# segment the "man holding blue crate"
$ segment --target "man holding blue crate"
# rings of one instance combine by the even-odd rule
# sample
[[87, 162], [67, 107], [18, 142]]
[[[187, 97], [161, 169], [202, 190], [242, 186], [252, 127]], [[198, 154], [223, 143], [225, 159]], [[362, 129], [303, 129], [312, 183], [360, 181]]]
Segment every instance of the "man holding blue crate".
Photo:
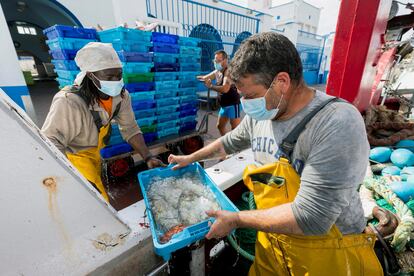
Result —
[[122, 77], [122, 65], [117, 54], [110, 43], [91, 42], [77, 52], [75, 60], [77, 65], [81, 70], [76, 79], [74, 85], [65, 87], [54, 96], [50, 109], [42, 129], [43, 134], [61, 151], [65, 154], [72, 163], [81, 173], [102, 195], [108, 202], [109, 199], [101, 179], [101, 163], [100, 150], [107, 145], [111, 134], [111, 121], [114, 120], [118, 122], [123, 139], [129, 143], [142, 157], [150, 169], [163, 165], [161, 161], [151, 155], [146, 145], [141, 131], [136, 121], [131, 105], [131, 100], [129, 94], [125, 89]]
[[[227, 132], [226, 127], [228, 122], [230, 121], [231, 129], [235, 129], [239, 124], [241, 120], [240, 114], [241, 110], [240, 105], [240, 97], [235, 86], [231, 84], [227, 76], [228, 56], [224, 50], [220, 50], [215, 52], [214, 60], [213, 61], [215, 70], [207, 75], [196, 77], [200, 80], [203, 81], [206, 87], [219, 93], [219, 101], [220, 107], [217, 125], [218, 130], [223, 137]], [[216, 80], [216, 85], [211, 84], [213, 80]]]

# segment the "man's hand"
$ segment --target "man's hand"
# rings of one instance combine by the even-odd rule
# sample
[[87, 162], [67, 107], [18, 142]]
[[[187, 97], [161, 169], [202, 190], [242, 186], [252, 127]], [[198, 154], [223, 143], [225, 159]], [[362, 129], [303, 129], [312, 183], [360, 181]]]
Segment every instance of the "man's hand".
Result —
[[166, 167], [166, 165], [160, 160], [154, 157], [148, 160], [146, 164], [147, 164], [148, 168], [150, 169], [158, 167]]
[[192, 161], [189, 155], [179, 155], [181, 156], [171, 154], [170, 156], [169, 154], [168, 160], [169, 164], [175, 163], [176, 165], [171, 169], [175, 170], [186, 166], [193, 162]]
[[211, 225], [210, 231], [207, 233], [206, 238], [208, 239], [217, 238], [215, 239], [220, 238], [226, 236], [234, 229], [238, 227], [238, 223], [239, 217], [238, 213], [234, 212], [231, 212], [223, 210], [218, 210], [220, 211], [207, 211], [206, 213], [209, 217], [213, 217], [217, 220]]
[[204, 84], [207, 88], [211, 88], [212, 84], [212, 80], [208, 78], [204, 79]]

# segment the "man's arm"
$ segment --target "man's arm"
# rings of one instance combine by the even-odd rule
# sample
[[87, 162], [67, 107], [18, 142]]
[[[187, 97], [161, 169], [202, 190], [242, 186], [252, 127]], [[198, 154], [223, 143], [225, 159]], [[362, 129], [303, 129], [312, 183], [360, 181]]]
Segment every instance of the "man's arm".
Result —
[[161, 166], [165, 166], [162, 162], [162, 161], [152, 156], [147, 146], [146, 145], [143, 135], [140, 133], [131, 137], [128, 141], [129, 144], [133, 147], [134, 151], [138, 152], [143, 159], [147, 164], [148, 168], [153, 168]]
[[228, 93], [226, 92], [230, 91], [231, 86], [230, 82], [227, 77], [224, 77], [223, 81], [223, 85], [218, 86], [211, 83], [211, 81], [207, 80], [205, 83], [206, 87], [211, 89], [220, 93]]
[[213, 72], [208, 73], [210, 74], [197, 76], [197, 80], [198, 79], [202, 81], [205, 81], [207, 79], [214, 80], [216, 78], [216, 74], [214, 73], [217, 71], [211, 71]]

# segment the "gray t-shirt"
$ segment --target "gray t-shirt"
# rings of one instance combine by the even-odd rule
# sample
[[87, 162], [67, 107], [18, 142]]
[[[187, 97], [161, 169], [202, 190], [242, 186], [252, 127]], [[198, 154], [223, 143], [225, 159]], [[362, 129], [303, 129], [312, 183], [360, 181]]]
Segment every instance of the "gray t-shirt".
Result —
[[[349, 103], [339, 102], [334, 102], [329, 104], [316, 114], [299, 137], [293, 153], [293, 166], [301, 176], [301, 183], [299, 191], [292, 205], [292, 209], [298, 224], [305, 235], [317, 235], [327, 233], [332, 225], [336, 224], [343, 234], [361, 233], [366, 223], [364, 218], [362, 206], [357, 189], [362, 182], [367, 168], [369, 153], [369, 146], [363, 119], [357, 109]], [[281, 121], [270, 120], [258, 121], [246, 116], [237, 128], [222, 137], [222, 142], [227, 153], [234, 153], [245, 149], [251, 146], [256, 161], [262, 164], [273, 163], [279, 159], [278, 145], [306, 115], [323, 102], [331, 97], [317, 90], [311, 103], [290, 119]]]

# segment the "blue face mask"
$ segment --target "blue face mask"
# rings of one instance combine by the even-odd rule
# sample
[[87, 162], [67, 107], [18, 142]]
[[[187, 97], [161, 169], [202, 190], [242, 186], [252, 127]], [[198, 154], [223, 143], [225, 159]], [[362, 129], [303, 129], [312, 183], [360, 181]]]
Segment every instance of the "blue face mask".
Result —
[[271, 84], [271, 86], [266, 92], [264, 96], [262, 97], [251, 99], [247, 99], [241, 98], [241, 102], [242, 106], [244, 112], [252, 118], [258, 121], [263, 120], [270, 120], [274, 118], [275, 118], [279, 111], [279, 107], [283, 98], [283, 94], [276, 108], [275, 109], [267, 110], [266, 105], [266, 101], [265, 97], [266, 95], [269, 91], [272, 86]]
[[222, 66], [221, 63], [218, 63], [214, 62], [214, 66], [215, 70], [220, 71], [224, 68]]
[[107, 81], [99, 80], [95, 75], [94, 77], [99, 81], [101, 89], [97, 87], [101, 92], [109, 96], [113, 97], [118, 96], [121, 92], [124, 86], [124, 83], [122, 78], [118, 81]]

